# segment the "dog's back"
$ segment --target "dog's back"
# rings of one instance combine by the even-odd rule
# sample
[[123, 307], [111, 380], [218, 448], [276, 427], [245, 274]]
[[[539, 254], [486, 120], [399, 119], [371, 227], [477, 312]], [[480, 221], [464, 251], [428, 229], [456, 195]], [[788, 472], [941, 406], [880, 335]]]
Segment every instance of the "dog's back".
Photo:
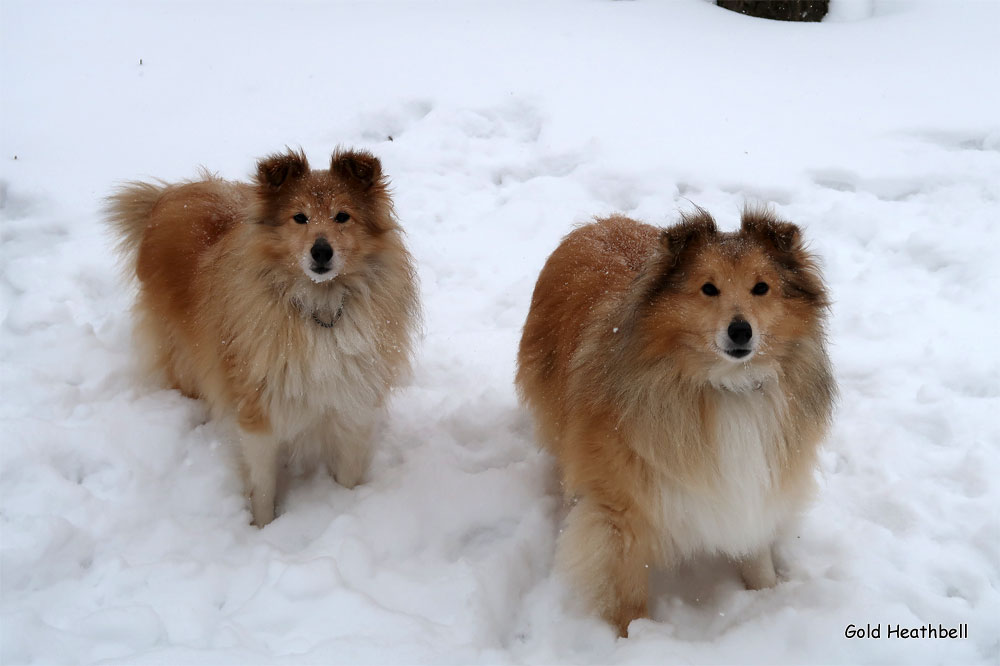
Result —
[[561, 425], [565, 426], [567, 404], [586, 401], [587, 395], [570, 395], [569, 377], [572, 359], [583, 339], [585, 329], [595, 320], [595, 307], [601, 307], [609, 295], [623, 292], [641, 269], [656, 244], [657, 229], [620, 216], [613, 216], [596, 223], [579, 227], [566, 236], [546, 262], [537, 281], [519, 348], [516, 382], [522, 398], [534, 414], [542, 443], [555, 452], [559, 446]]
[[246, 186], [210, 177], [204, 180], [173, 185], [138, 182], [128, 183], [109, 198], [105, 214], [119, 240], [118, 249], [126, 260], [126, 266], [141, 283], [176, 291], [177, 285], [187, 283], [194, 268], [205, 249], [217, 242], [237, 221], [249, 198]]

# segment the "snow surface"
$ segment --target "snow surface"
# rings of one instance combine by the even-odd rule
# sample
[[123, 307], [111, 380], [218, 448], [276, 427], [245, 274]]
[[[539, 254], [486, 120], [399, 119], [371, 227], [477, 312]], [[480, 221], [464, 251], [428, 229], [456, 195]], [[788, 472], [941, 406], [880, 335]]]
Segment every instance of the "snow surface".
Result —
[[[824, 24], [782, 24], [743, 17], [699, 1], [396, 1], [311, 3], [3, 2], [0, 8], [2, 335], [0, 494], [0, 661], [6, 663], [773, 663], [1000, 662], [1000, 360], [997, 352], [1000, 225], [1000, 7], [995, 3], [842, 3]], [[780, 543], [782, 583], [772, 591], [746, 592], [725, 562], [701, 561], [654, 577], [653, 619], [635, 622], [627, 641], [576, 608], [551, 567], [562, 511], [552, 460], [538, 451], [512, 386], [515, 351], [535, 278], [546, 257], [572, 225], [614, 210], [663, 225], [696, 202], [732, 228], [744, 199], [772, 201], [781, 214], [802, 224], [825, 265], [833, 296], [832, 353], [842, 393], [835, 427], [822, 457], [822, 491], [799, 527]], [[338, 144], [371, 148], [383, 159], [420, 273], [426, 323], [413, 378], [393, 399], [369, 481], [350, 492], [321, 474], [293, 483], [279, 519], [261, 531], [252, 527], [229, 449], [199, 403], [150, 384], [137, 374], [130, 348], [129, 293], [119, 278], [99, 211], [101, 199], [121, 179], [193, 177], [199, 164], [233, 179], [247, 176], [259, 155], [300, 144], [319, 167]], [[849, 624], [969, 624], [968, 640], [848, 640]]]

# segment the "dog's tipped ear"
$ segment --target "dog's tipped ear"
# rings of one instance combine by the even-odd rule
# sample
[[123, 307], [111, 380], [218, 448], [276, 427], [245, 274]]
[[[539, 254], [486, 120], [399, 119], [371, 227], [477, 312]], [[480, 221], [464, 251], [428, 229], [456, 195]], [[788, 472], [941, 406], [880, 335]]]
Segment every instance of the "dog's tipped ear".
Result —
[[819, 307], [827, 306], [829, 302], [825, 287], [814, 256], [806, 250], [800, 229], [797, 225], [781, 220], [771, 209], [761, 206], [747, 207], [742, 212], [741, 233], [747, 234], [763, 244], [772, 258], [782, 271], [784, 285], [783, 290], [786, 296], [803, 300]]
[[779, 252], [784, 254], [793, 252], [801, 248], [801, 231], [797, 225], [779, 219], [771, 209], [760, 206], [746, 206], [743, 211], [741, 219], [741, 230], [745, 233], [752, 235], [769, 244]]
[[258, 161], [257, 168], [257, 181], [260, 186], [271, 191], [279, 191], [285, 184], [300, 178], [309, 171], [309, 165], [303, 152], [289, 150], [285, 153], [272, 154]]
[[362, 150], [338, 150], [333, 153], [331, 164], [331, 172], [345, 181], [364, 190], [370, 189], [372, 185], [381, 181], [382, 177], [382, 166], [380, 160], [370, 152]]
[[708, 237], [716, 234], [718, 230], [715, 221], [708, 212], [699, 207], [695, 213], [683, 213], [680, 222], [663, 230], [660, 235], [660, 244], [664, 251], [676, 261], [686, 248], [693, 244], [696, 240]]

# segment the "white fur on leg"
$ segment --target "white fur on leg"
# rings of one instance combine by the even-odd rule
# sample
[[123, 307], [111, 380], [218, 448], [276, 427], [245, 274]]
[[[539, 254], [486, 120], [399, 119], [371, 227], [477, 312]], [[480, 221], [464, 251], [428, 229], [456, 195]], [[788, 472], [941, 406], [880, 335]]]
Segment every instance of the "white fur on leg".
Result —
[[587, 497], [582, 497], [568, 514], [565, 528], [558, 542], [556, 555], [557, 565], [577, 588], [585, 604], [618, 629], [620, 636], [627, 636], [629, 623], [634, 619], [645, 616], [647, 612], [648, 574], [638, 543], [613, 524], [610, 515]]
[[246, 487], [250, 500], [254, 526], [263, 527], [275, 518], [275, 510], [280, 446], [276, 438], [270, 434], [250, 433], [240, 430], [240, 445], [247, 472]]
[[565, 520], [565, 525], [557, 543], [556, 568], [562, 571], [575, 586], [588, 610], [604, 614], [613, 604], [612, 586], [608, 578], [612, 564], [614, 545], [610, 527], [588, 499], [580, 498], [570, 511]]
[[338, 483], [348, 489], [352, 489], [361, 481], [368, 469], [372, 457], [371, 434], [371, 427], [367, 427], [358, 432], [341, 431], [332, 442], [327, 443], [327, 452], [328, 468], [331, 474]]
[[773, 562], [770, 544], [752, 556], [736, 561], [747, 589], [758, 590], [774, 587], [777, 583], [777, 577]]
[[373, 454], [372, 439], [373, 424], [369, 421], [360, 419], [350, 424], [346, 419], [334, 419], [330, 418], [316, 423], [298, 435], [291, 443], [290, 450], [293, 458], [299, 458], [310, 466], [319, 462], [324, 462], [331, 476], [341, 485], [350, 489], [359, 484], [367, 471]]

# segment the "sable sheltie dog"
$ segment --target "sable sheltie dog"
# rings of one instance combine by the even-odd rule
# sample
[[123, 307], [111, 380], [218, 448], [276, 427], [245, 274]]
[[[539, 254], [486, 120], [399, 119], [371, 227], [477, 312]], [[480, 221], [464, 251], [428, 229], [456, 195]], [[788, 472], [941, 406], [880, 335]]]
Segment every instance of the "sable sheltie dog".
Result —
[[601, 219], [570, 232], [547, 261], [536, 285], [519, 350], [517, 380], [520, 395], [533, 414], [540, 439], [557, 460], [571, 507], [557, 549], [557, 563], [590, 606], [626, 636], [630, 620], [647, 615], [647, 566], [670, 566], [699, 553], [722, 553], [736, 562], [748, 589], [766, 588], [777, 584], [771, 549], [779, 528], [806, 502], [812, 488], [818, 445], [829, 424], [835, 388], [823, 339], [827, 294], [813, 257], [804, 249], [798, 228], [764, 209], [746, 209], [739, 232], [723, 233], [705, 211], [685, 216], [679, 224], [663, 230], [620, 216]]
[[205, 398], [214, 417], [232, 423], [238, 438], [254, 525], [264, 526], [274, 519], [279, 470], [294, 457], [308, 466], [324, 463], [337, 481], [350, 489], [360, 481], [371, 459], [373, 422], [391, 386], [408, 368], [413, 334], [419, 316], [414, 267], [403, 240], [379, 160], [365, 151], [336, 151], [328, 171], [311, 170], [302, 151], [273, 155], [258, 161], [254, 183], [229, 182], [204, 173], [202, 180], [177, 184], [130, 183], [109, 198], [108, 219], [118, 235], [128, 271], [138, 279], [139, 291], [135, 308], [137, 339], [150, 365], [187, 396]]

